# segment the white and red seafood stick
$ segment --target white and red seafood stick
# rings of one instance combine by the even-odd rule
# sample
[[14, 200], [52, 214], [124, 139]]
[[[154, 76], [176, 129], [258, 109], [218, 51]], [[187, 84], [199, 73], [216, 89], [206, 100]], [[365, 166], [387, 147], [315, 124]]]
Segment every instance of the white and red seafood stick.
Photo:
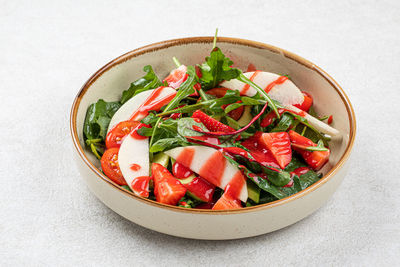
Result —
[[132, 120], [140, 121], [142, 119], [147, 115], [146, 108], [150, 110], [154, 110], [158, 111], [161, 105], [169, 103], [172, 98], [176, 95], [176, 90], [170, 87], [158, 87], [160, 88], [145, 91], [140, 93], [129, 99], [126, 103], [121, 106], [111, 119], [108, 129], [109, 132], [114, 126], [123, 121]]
[[[271, 98], [280, 102], [285, 107], [298, 113], [303, 112], [305, 119], [318, 130], [335, 138], [340, 138], [341, 136], [339, 131], [321, 121], [305, 112], [293, 106], [297, 104], [302, 104], [304, 100], [304, 96], [297, 86], [291, 81], [287, 77], [268, 72], [257, 71], [253, 72], [246, 72], [244, 75], [265, 90]], [[254, 88], [234, 78], [233, 80], [221, 82], [221, 86], [225, 87], [232, 90], [238, 90], [243, 95], [250, 96], [254, 96], [257, 92]]]
[[246, 181], [244, 177], [238, 168], [230, 163], [223, 155], [220, 151], [213, 148], [201, 146], [190, 146], [186, 147], [180, 147], [165, 151], [165, 153], [176, 160], [176, 161], [189, 168], [194, 172], [198, 174], [209, 182], [230, 193], [232, 197], [239, 199], [244, 202], [246, 202], [248, 195]]
[[[289, 79], [287, 77], [278, 75], [270, 72], [257, 71], [255, 72], [247, 72], [243, 74], [267, 92], [271, 98], [278, 101], [283, 105], [288, 105], [299, 104], [304, 101], [304, 96], [297, 86]], [[225, 87], [229, 89], [236, 90], [240, 91], [241, 95], [253, 96], [257, 93], [256, 89], [236, 79], [228, 81], [221, 82], [221, 86]]]

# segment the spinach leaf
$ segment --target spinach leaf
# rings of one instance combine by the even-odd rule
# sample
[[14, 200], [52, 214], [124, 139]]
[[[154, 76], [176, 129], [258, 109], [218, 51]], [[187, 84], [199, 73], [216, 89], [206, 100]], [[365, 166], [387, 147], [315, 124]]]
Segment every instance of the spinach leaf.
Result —
[[156, 88], [163, 85], [159, 79], [154, 72], [151, 66], [150, 65], [146, 65], [143, 69], [146, 73], [146, 75], [131, 83], [130, 87], [122, 93], [121, 102], [123, 104], [129, 100], [131, 98], [137, 94], [144, 91]]
[[92, 139], [101, 138], [104, 140], [107, 132], [108, 126], [113, 115], [119, 109], [121, 105], [117, 102], [105, 102], [102, 98], [95, 103], [91, 104], [88, 108], [85, 119], [83, 128], [85, 139]]
[[108, 127], [111, 119], [115, 112], [120, 108], [121, 104], [118, 102], [107, 102], [101, 99], [95, 103], [91, 104], [88, 108], [86, 114], [83, 128], [84, 138], [86, 146], [90, 147], [93, 153], [99, 158], [103, 152], [104, 148], [104, 142], [107, 132]]
[[202, 136], [203, 134], [193, 130], [193, 126], [199, 127], [200, 128], [204, 131], [208, 131], [202, 123], [198, 122], [197, 122], [192, 118], [183, 118], [179, 120], [178, 121], [177, 131], [182, 137], [189, 136]]
[[153, 144], [150, 149], [150, 152], [153, 153], [160, 152], [162, 151], [171, 149], [177, 147], [190, 145], [189, 144], [184, 138], [180, 137], [176, 137], [160, 139], [154, 143]]
[[300, 185], [302, 189], [302, 190], [308, 187], [318, 181], [320, 178], [319, 174], [311, 170], [306, 173], [300, 176]]
[[291, 172], [300, 167], [307, 167], [307, 164], [296, 154], [294, 154], [293, 153], [291, 162], [286, 166], [285, 171], [290, 172]]
[[227, 57], [226, 57], [218, 47], [215, 47], [210, 54], [210, 56], [206, 58], [204, 63], [198, 66], [201, 72], [202, 76], [200, 79], [201, 87], [206, 90], [214, 88], [221, 82], [225, 80], [230, 80], [236, 78], [240, 75], [241, 71], [235, 68], [229, 67], [234, 63]]
[[[286, 193], [281, 191], [268, 180], [261, 177], [251, 171], [243, 165], [239, 164], [238, 162], [233, 159], [229, 157], [225, 157], [230, 163], [234, 165], [239, 169], [240, 169], [245, 176], [256, 184], [258, 187], [274, 196], [275, 197], [279, 199], [289, 196]], [[269, 175], [268, 178], [269, 180]]]
[[275, 170], [271, 168], [266, 167], [259, 163], [255, 161], [250, 161], [246, 158], [240, 155], [236, 154], [235, 156], [234, 154], [234, 158], [238, 164], [243, 164], [245, 168], [254, 173], [263, 173], [267, 175], [269, 181], [273, 184], [277, 186], [284, 186], [290, 182], [290, 175], [287, 171], [277, 169]]

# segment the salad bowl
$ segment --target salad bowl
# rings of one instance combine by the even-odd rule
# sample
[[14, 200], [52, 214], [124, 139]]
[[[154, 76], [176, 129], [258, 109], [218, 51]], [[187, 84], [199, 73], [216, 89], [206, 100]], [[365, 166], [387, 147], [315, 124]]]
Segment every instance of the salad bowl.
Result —
[[265, 204], [233, 210], [214, 210], [192, 209], [168, 205], [137, 196], [107, 178], [101, 170], [99, 161], [95, 157], [85, 146], [83, 128], [87, 107], [99, 99], [110, 101], [118, 100], [122, 90], [128, 88], [131, 82], [142, 75], [143, 66], [152, 65], [156, 74], [165, 77], [174, 66], [172, 58], [176, 57], [186, 65], [194, 65], [203, 61], [212, 48], [213, 37], [192, 37], [165, 41], [138, 48], [113, 60], [98, 70], [82, 87], [73, 102], [70, 118], [70, 126], [75, 158], [80, 173], [90, 189], [103, 203], [120, 215], [137, 224], [156, 231], [171, 235], [188, 238], [214, 240], [234, 239], [255, 236], [277, 230], [290, 225], [313, 213], [329, 199], [338, 187], [346, 174], [348, 166], [348, 160], [354, 143], [356, 131], [356, 123], [354, 111], [348, 98], [339, 85], [323, 70], [311, 62], [285, 50], [263, 43], [235, 38], [218, 37], [218, 45], [235, 63], [235, 67], [245, 69], [251, 64], [268, 71], [288, 74], [293, 82], [299, 87], [313, 95], [316, 100], [314, 108], [320, 114], [332, 114], [334, 121], [333, 125], [340, 133], [340, 138], [333, 139], [330, 143], [331, 156], [329, 162], [322, 168], [323, 177], [307, 188], [291, 196]]

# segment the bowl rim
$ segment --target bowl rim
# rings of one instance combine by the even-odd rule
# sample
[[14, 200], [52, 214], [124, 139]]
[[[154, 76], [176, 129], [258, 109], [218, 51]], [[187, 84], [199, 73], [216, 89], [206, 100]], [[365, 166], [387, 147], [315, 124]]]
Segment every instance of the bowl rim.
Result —
[[149, 205], [177, 212], [215, 215], [245, 213], [268, 209], [282, 205], [295, 200], [304, 196], [319, 188], [331, 179], [342, 167], [349, 157], [354, 144], [356, 132], [356, 120], [354, 110], [348, 97], [340, 86], [329, 74], [313, 63], [293, 53], [272, 45], [245, 39], [230, 37], [218, 37], [218, 43], [225, 43], [242, 45], [260, 49], [265, 49], [291, 59], [304, 66], [316, 72], [326, 80], [337, 92], [345, 105], [350, 124], [349, 142], [342, 156], [336, 164], [318, 181], [307, 188], [297, 193], [282, 199], [259, 205], [240, 209], [224, 210], [190, 209], [161, 203], [145, 198], [140, 197], [116, 184], [107, 178], [87, 157], [81, 145], [78, 137], [76, 121], [78, 109], [82, 98], [93, 83], [104, 73], [116, 66], [140, 55], [152, 52], [174, 46], [196, 43], [212, 43], [214, 37], [208, 36], [192, 37], [174, 39], [158, 42], [141, 47], [128, 52], [112, 60], [98, 70], [86, 81], [77, 94], [73, 102], [70, 113], [70, 130], [72, 139], [74, 146], [80, 157], [90, 170], [101, 179], [109, 185], [126, 195]]

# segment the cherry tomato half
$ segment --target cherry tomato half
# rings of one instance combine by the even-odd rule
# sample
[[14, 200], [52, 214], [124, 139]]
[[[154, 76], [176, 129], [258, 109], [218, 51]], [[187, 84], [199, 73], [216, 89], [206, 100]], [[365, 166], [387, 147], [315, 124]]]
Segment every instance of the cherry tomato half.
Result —
[[124, 121], [119, 123], [107, 134], [106, 139], [106, 147], [107, 149], [115, 147], [118, 148], [120, 147], [123, 140], [139, 123], [138, 121]]
[[105, 151], [101, 159], [101, 166], [103, 171], [108, 178], [119, 185], [128, 185], [123, 177], [123, 176], [119, 167], [118, 160], [118, 156], [119, 148], [110, 148]]

